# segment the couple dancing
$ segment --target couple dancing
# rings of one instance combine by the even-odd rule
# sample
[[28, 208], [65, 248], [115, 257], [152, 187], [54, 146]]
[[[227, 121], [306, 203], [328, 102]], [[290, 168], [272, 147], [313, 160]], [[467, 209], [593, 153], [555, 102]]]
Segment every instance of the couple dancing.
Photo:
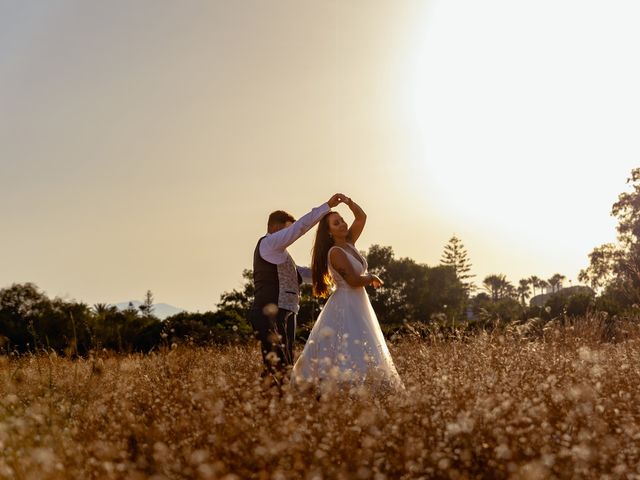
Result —
[[[292, 385], [317, 384], [325, 379], [348, 384], [381, 383], [388, 387], [403, 388], [366, 291], [365, 286], [380, 287], [383, 283], [380, 278], [367, 272], [367, 261], [358, 251], [355, 244], [365, 225], [367, 215], [354, 201], [342, 194], [335, 194], [328, 201], [297, 220], [284, 211], [273, 212], [269, 217], [267, 234], [259, 240], [254, 252], [253, 267], [255, 297], [250, 319], [261, 346], [265, 374], [280, 384], [292, 367], [290, 380]], [[294, 364], [294, 342], [297, 314], [299, 309], [300, 285], [303, 281], [312, 283], [314, 294], [323, 297], [330, 296], [316, 321], [300, 356]], [[318, 223], [313, 249], [311, 269], [297, 266], [286, 249]], [[330, 209], [342, 203], [346, 204], [355, 216], [354, 220], [349, 227], [340, 214]]]

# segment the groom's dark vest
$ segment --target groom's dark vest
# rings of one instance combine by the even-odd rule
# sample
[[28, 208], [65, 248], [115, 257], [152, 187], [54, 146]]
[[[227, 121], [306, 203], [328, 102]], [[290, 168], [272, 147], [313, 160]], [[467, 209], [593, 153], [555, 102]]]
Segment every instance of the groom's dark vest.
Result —
[[261, 242], [266, 237], [262, 237], [258, 242], [254, 251], [253, 266], [253, 274], [255, 294], [253, 307], [254, 311], [262, 312], [263, 308], [268, 304], [276, 304], [279, 308], [297, 313], [299, 309], [300, 285], [303, 282], [297, 270], [295, 263], [289, 254], [285, 263], [276, 265], [267, 261], [262, 258], [259, 251]]

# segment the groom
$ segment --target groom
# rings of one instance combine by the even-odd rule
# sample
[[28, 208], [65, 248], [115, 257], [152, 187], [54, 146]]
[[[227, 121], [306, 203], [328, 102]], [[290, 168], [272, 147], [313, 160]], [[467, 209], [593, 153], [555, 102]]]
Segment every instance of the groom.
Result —
[[268, 233], [258, 241], [254, 251], [253, 264], [253, 276], [255, 291], [254, 301], [249, 317], [255, 333], [260, 342], [264, 367], [263, 376], [270, 375], [280, 384], [287, 367], [293, 365], [293, 351], [297, 314], [299, 309], [300, 285], [303, 280], [311, 282], [311, 269], [304, 267], [298, 267], [286, 249], [299, 238], [317, 224], [321, 218], [346, 197], [341, 194], [335, 194], [325, 203], [313, 209], [297, 221], [285, 211], [276, 211], [270, 214], [268, 221]]

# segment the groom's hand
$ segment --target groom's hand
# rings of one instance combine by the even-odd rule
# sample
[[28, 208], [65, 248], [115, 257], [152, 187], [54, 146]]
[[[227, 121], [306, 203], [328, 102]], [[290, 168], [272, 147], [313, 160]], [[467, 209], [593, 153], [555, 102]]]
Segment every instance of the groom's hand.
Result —
[[346, 198], [344, 194], [339, 193], [335, 193], [327, 202], [330, 208], [336, 207], [339, 204]]

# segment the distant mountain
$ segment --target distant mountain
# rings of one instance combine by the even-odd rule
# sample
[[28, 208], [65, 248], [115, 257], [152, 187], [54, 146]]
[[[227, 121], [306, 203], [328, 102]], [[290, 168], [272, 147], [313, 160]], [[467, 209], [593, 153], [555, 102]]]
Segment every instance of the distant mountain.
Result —
[[[158, 304], [153, 304], [153, 315], [162, 320], [176, 314], [187, 310], [180, 308], [164, 303], [160, 303]], [[130, 300], [132, 301], [122, 302], [114, 304], [119, 310], [124, 310], [128, 308], [131, 303], [135, 309], [139, 311], [139, 306], [143, 304], [143, 302], [136, 300]]]

